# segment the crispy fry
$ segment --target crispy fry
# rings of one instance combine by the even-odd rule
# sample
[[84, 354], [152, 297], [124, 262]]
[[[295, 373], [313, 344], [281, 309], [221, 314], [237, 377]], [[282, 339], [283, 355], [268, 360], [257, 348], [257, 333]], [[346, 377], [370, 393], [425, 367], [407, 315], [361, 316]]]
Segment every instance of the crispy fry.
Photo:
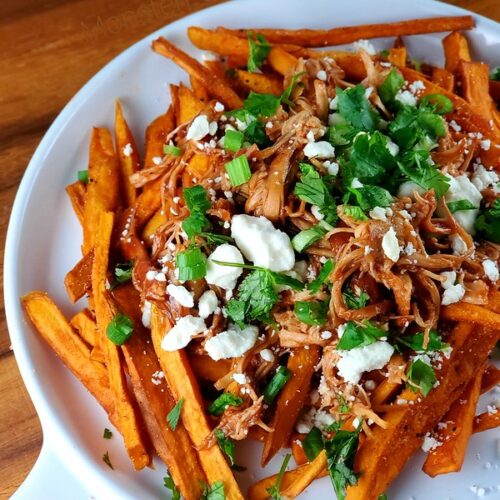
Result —
[[82, 227], [84, 223], [84, 211], [86, 196], [86, 185], [80, 181], [76, 181], [66, 187], [66, 191], [69, 197], [74, 211]]
[[191, 176], [199, 177], [203, 177], [207, 170], [209, 165], [210, 157], [204, 154], [194, 154], [192, 158], [190, 159], [189, 164], [187, 168]]
[[454, 74], [443, 68], [435, 67], [432, 70], [432, 81], [437, 85], [438, 85], [449, 92], [453, 91], [455, 81]]
[[456, 74], [460, 61], [471, 61], [470, 52], [468, 42], [464, 35], [458, 31], [454, 31], [444, 38], [442, 42], [445, 55], [445, 69], [452, 74]]
[[273, 76], [245, 71], [246, 70], [237, 69], [235, 73], [237, 80], [247, 89], [259, 93], [273, 94], [279, 96], [283, 91], [283, 87], [282, 80]]
[[116, 288], [113, 292], [113, 296], [122, 312], [132, 319], [134, 323], [134, 332], [130, 339], [123, 345], [122, 349], [134, 391], [150, 437], [156, 451], [167, 466], [176, 484], [184, 498], [198, 500], [202, 490], [201, 485], [207, 480], [198, 460], [196, 452], [182, 423], [178, 424], [174, 431], [165, 422], [166, 415], [174, 408], [176, 402], [172, 396], [164, 379], [158, 376], [161, 372], [161, 368], [150, 339], [149, 332], [142, 326], [141, 313], [139, 307], [140, 296], [131, 283]]
[[500, 411], [497, 410], [496, 412], [486, 412], [479, 415], [474, 418], [473, 429], [473, 433], [476, 433], [499, 427], [500, 425]]
[[178, 120], [179, 124], [185, 123], [193, 119], [204, 107], [204, 103], [199, 100], [194, 94], [192, 90], [181, 84], [178, 91], [179, 109], [179, 115]]
[[370, 39], [391, 36], [398, 36], [470, 29], [474, 27], [474, 19], [470, 16], [462, 16], [460, 17], [441, 17], [410, 20], [392, 23], [365, 25], [333, 28], [329, 30], [318, 30], [302, 29], [298, 30], [278, 29], [241, 29], [235, 30], [217, 29], [221, 32], [234, 35], [246, 39], [246, 33], [250, 31], [263, 34], [269, 42], [280, 44], [293, 44], [305, 47], [316, 47], [346, 44], [362, 39]]
[[71, 302], [75, 303], [77, 301], [90, 291], [92, 283], [91, 282], [91, 277], [94, 254], [94, 250], [91, 250], [66, 274], [64, 282], [66, 290]]
[[357, 53], [345, 51], [318, 51], [307, 49], [307, 56], [313, 58], [319, 58], [330, 57], [334, 59], [338, 66], [342, 68], [346, 74], [346, 78], [356, 81], [362, 81], [366, 76], [366, 68], [362, 61], [361, 56]]
[[139, 154], [135, 140], [125, 119], [120, 101], [116, 99], [115, 108], [115, 136], [116, 146], [119, 162], [121, 178], [121, 183], [122, 197], [127, 207], [136, 201], [136, 189], [131, 183], [129, 177], [140, 168]]
[[95, 235], [100, 214], [104, 211], [115, 211], [119, 204], [119, 172], [118, 161], [113, 148], [112, 138], [110, 132], [104, 128], [93, 128], [90, 147], [88, 175], [89, 181], [87, 188], [87, 193], [84, 216], [84, 225], [83, 254], [87, 254], [93, 247], [95, 242]]
[[137, 471], [150, 464], [151, 460], [146, 448], [139, 418], [127, 388], [127, 384], [120, 357], [120, 353], [117, 346], [107, 339], [106, 334], [107, 328], [116, 313], [116, 309], [106, 288], [106, 277], [108, 265], [108, 255], [110, 246], [114, 217], [111, 212], [103, 212], [100, 217], [95, 238], [96, 244], [94, 254], [94, 261], [92, 271], [92, 285], [94, 296], [96, 312], [96, 318], [100, 336], [100, 344], [106, 356], [106, 362], [111, 390], [114, 398], [116, 415], [128, 454]]
[[[375, 499], [386, 490], [388, 486], [397, 475], [410, 457], [420, 447], [423, 436], [437, 425], [450, 406], [459, 396], [466, 384], [476, 372], [478, 366], [483, 364], [496, 341], [496, 335], [485, 329], [475, 330], [473, 336], [471, 326], [459, 323], [452, 333], [450, 342], [453, 348], [449, 360], [443, 361], [441, 369], [436, 372], [440, 383], [424, 399], [410, 389], [404, 390], [399, 397], [400, 400], [414, 401], [413, 404], [400, 405], [395, 404], [394, 409], [383, 416], [388, 424], [388, 429], [374, 428], [358, 451], [355, 462], [355, 471], [362, 473], [356, 486], [348, 487], [347, 500], [370, 500]], [[385, 474], [379, 474], [382, 469]]]
[[97, 328], [95, 321], [92, 317], [90, 311], [87, 309], [83, 309], [71, 318], [70, 324], [79, 334], [82, 339], [90, 346], [95, 346], [97, 342], [98, 333]]
[[160, 207], [155, 213], [149, 220], [145, 226], [142, 232], [142, 239], [146, 244], [151, 245], [151, 240], [155, 233], [158, 228], [166, 222], [168, 218], [165, 211]]
[[298, 58], [282, 49], [278, 47], [271, 50], [268, 56], [268, 61], [271, 67], [278, 73], [285, 76], [293, 71], [298, 61]]
[[283, 447], [288, 443], [294, 428], [296, 420], [307, 398], [312, 375], [315, 367], [319, 360], [319, 351], [317, 346], [309, 346], [309, 349], [301, 348], [294, 349], [294, 355], [289, 357], [287, 366], [292, 375], [290, 379], [280, 393], [277, 402], [273, 418], [270, 425], [275, 431], [269, 433], [266, 439], [261, 460], [262, 466], [265, 466], [274, 455]]
[[[402, 387], [402, 383], [390, 381], [388, 378], [384, 378], [374, 390], [371, 396], [371, 402], [373, 407], [375, 408], [388, 402]], [[389, 363], [394, 366], [398, 366], [404, 364], [403, 357], [398, 354], [393, 356]]]
[[473, 420], [477, 403], [480, 393], [482, 374], [483, 370], [481, 368], [468, 384], [465, 389], [443, 418], [443, 421], [446, 427], [437, 431], [437, 440], [442, 444], [429, 452], [423, 467], [423, 471], [431, 477], [452, 472], [457, 472], [461, 470], [466, 453], [468, 441], [472, 433]]
[[449, 320], [475, 324], [490, 328], [496, 331], [497, 339], [500, 338], [500, 314], [490, 311], [484, 307], [473, 304], [460, 302], [460, 303], [451, 304], [442, 308], [442, 317]]
[[195, 78], [191, 76], [190, 77], [190, 81], [193, 93], [199, 100], [205, 104], [209, 101], [209, 96], [206, 88]]
[[231, 369], [231, 364], [230, 360], [223, 360], [215, 361], [207, 355], [197, 354], [189, 354], [189, 360], [192, 368], [197, 378], [213, 382], [215, 382], [226, 375]]
[[295, 461], [297, 465], [303, 465], [308, 461], [301, 443], [305, 437], [305, 435], [296, 434], [292, 436], [290, 443], [290, 447]]
[[388, 61], [397, 66], [402, 67], [406, 66], [407, 55], [407, 51], [405, 47], [394, 47], [389, 50]]
[[282, 488], [282, 495], [286, 498], [295, 498], [307, 488], [316, 478], [326, 474], [327, 460], [325, 451], [323, 449], [313, 461], [300, 467], [301, 471], [301, 474], [294, 477], [290, 483]]
[[[113, 418], [114, 411], [113, 395], [110, 389], [106, 368], [102, 364], [91, 359], [89, 349], [81, 338], [75, 333], [58, 308], [45, 292], [33, 291], [23, 297], [22, 302], [28, 316], [40, 334], [63, 362], [97, 400], [106, 411], [112, 420], [117, 420]], [[119, 428], [119, 421], [114, 424]]]
[[161, 342], [165, 334], [171, 328], [167, 319], [157, 307], [152, 305], [152, 338], [155, 350], [165, 375], [169, 388], [177, 401], [184, 397], [184, 404], [181, 418], [194, 444], [198, 449], [198, 453], [201, 464], [209, 482], [223, 481], [227, 499], [243, 499], [242, 495], [230, 468], [217, 444], [207, 447], [202, 447], [211, 431], [204, 409], [204, 405], [200, 390], [189, 363], [186, 353], [181, 350], [171, 352], [161, 349]]
[[171, 59], [191, 75], [197, 78], [206, 87], [208, 91], [216, 96], [220, 101], [231, 109], [242, 107], [242, 102], [238, 95], [229, 87], [199, 62], [180, 50], [164, 38], [161, 37], [153, 41], [153, 49], [160, 54]]
[[483, 374], [481, 384], [481, 393], [487, 392], [493, 388], [500, 383], [500, 370], [493, 365], [488, 365]]

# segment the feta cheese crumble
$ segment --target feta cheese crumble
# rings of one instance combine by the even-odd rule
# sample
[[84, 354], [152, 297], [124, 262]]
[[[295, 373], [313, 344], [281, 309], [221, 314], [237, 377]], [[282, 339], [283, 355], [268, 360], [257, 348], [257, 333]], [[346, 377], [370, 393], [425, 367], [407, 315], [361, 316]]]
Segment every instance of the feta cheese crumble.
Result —
[[412, 106], [416, 106], [417, 102], [417, 100], [414, 94], [407, 90], [402, 90], [404, 91], [399, 90], [396, 95], [394, 99], [404, 105]]
[[393, 227], [391, 226], [387, 232], [384, 235], [382, 239], [382, 248], [387, 258], [396, 263], [399, 260], [400, 252], [399, 242], [397, 236]]
[[258, 328], [252, 325], [248, 325], [241, 329], [237, 324], [230, 324], [228, 329], [209, 339], [205, 344], [205, 348], [210, 357], [214, 360], [227, 359], [241, 356], [255, 345], [259, 331]]
[[424, 439], [421, 447], [424, 452], [426, 453], [442, 445], [443, 443], [438, 441], [438, 440], [433, 437], [428, 433], [424, 436]]
[[316, 76], [319, 80], [324, 81], [328, 80], [327, 79], [327, 75], [326, 71], [322, 70], [321, 70], [317, 72]]
[[372, 43], [367, 40], [363, 39], [360, 39], [360, 40], [353, 42], [353, 48], [357, 51], [363, 50], [367, 52], [370, 55], [376, 55], [376, 50]]
[[260, 355], [263, 360], [267, 362], [273, 362], [275, 358], [274, 353], [270, 350], [272, 349], [262, 349], [264, 350], [260, 351]]
[[129, 157], [132, 155], [133, 151], [133, 149], [130, 143], [128, 143], [123, 147], [122, 151], [124, 155], [124, 156]]
[[152, 306], [151, 302], [145, 300], [143, 305], [142, 312], [142, 322], [143, 326], [147, 328], [151, 328], [151, 306]]
[[231, 230], [231, 235], [244, 256], [256, 266], [261, 266], [276, 272], [290, 271], [294, 266], [295, 262], [295, 254], [289, 236], [281, 230], [275, 228], [271, 222], [265, 217], [256, 217], [243, 214], [239, 214], [232, 217]]
[[208, 258], [207, 263], [207, 273], [205, 278], [208, 284], [216, 285], [227, 290], [231, 290], [235, 288], [238, 279], [241, 275], [244, 269], [237, 267], [223, 266], [214, 262], [214, 260], [241, 264], [245, 263], [243, 257], [239, 249], [233, 245], [225, 243], [217, 247]]
[[500, 181], [499, 175], [493, 170], [488, 170], [482, 165], [477, 165], [474, 170], [474, 174], [472, 176], [471, 181], [477, 189], [478, 191], [482, 191], [486, 189], [491, 186], [493, 187], [495, 194], [500, 192], [498, 185]]
[[335, 151], [334, 147], [330, 143], [326, 141], [321, 141], [317, 142], [310, 142], [305, 146], [304, 151], [305, 156], [309, 158], [329, 159], [334, 157]]
[[469, 201], [477, 208], [470, 210], [461, 210], [454, 212], [453, 216], [458, 223], [470, 234], [474, 234], [474, 223], [478, 214], [482, 196], [476, 187], [469, 179], [466, 175], [462, 175], [455, 177], [445, 174], [449, 181], [449, 189], [445, 195], [445, 200], [447, 203], [456, 201], [465, 200]]
[[494, 282], [498, 281], [499, 277], [499, 271], [497, 263], [492, 260], [488, 259], [487, 259], [482, 262], [482, 264], [483, 270], [490, 281]]
[[213, 290], [208, 290], [202, 294], [199, 300], [198, 305], [199, 316], [203, 318], [207, 318], [209, 316], [214, 313], [218, 306], [218, 300], [217, 296]]
[[189, 343], [192, 337], [205, 331], [206, 327], [205, 321], [202, 318], [188, 315], [178, 319], [176, 323], [164, 337], [161, 343], [161, 348], [166, 351], [175, 351], [186, 347]]
[[190, 308], [194, 306], [194, 301], [193, 294], [182, 285], [178, 286], [178, 285], [169, 284], [167, 287], [167, 292], [182, 306]]
[[206, 115], [200, 115], [195, 117], [187, 131], [186, 138], [188, 140], [200, 140], [208, 134], [209, 134], [209, 123]]

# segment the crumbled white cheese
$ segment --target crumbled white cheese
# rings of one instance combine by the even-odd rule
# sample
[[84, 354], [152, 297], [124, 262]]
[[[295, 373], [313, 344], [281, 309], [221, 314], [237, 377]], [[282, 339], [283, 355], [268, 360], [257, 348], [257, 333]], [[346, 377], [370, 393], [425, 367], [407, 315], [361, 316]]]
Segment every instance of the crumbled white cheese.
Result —
[[147, 328], [151, 328], [151, 306], [152, 306], [151, 302], [145, 300], [143, 305], [142, 312], [142, 322], [143, 326]]
[[322, 214], [318, 206], [314, 205], [311, 208], [311, 212], [314, 217], [319, 221], [324, 219], [324, 214]]
[[449, 125], [454, 131], [459, 132], [463, 129], [461, 127], [455, 120], [451, 120], [449, 123]]
[[480, 145], [482, 149], [486, 151], [490, 149], [491, 145], [491, 141], [490, 139], [486, 139], [481, 141], [480, 140]]
[[314, 407], [305, 412], [302, 412], [297, 421], [295, 425], [295, 429], [298, 433], [303, 434], [307, 434], [311, 431], [314, 426], [314, 418], [317, 411]]
[[326, 71], [322, 70], [321, 70], [317, 72], [316, 76], [319, 80], [326, 81], [327, 79], [327, 75]]
[[486, 275], [490, 281], [494, 282], [498, 281], [499, 277], [499, 271], [497, 263], [492, 260], [488, 259], [487, 259], [482, 262], [483, 269]]
[[333, 111], [337, 110], [338, 104], [338, 99], [336, 95], [335, 97], [330, 100], [329, 105], [329, 109]]
[[363, 187], [363, 183], [361, 183], [357, 177], [356, 177], [352, 179], [351, 184], [351, 188], [361, 188]]
[[415, 183], [411, 181], [406, 181], [401, 184], [398, 189], [398, 197], [408, 197], [414, 200], [414, 192], [421, 194], [425, 192], [425, 189]]
[[465, 290], [462, 284], [458, 284], [450, 287], [445, 290], [442, 296], [441, 305], [447, 305], [452, 304], [460, 301], [464, 297], [465, 293]]
[[323, 162], [323, 166], [327, 169], [329, 175], [331, 175], [335, 176], [338, 174], [339, 170], [339, 164], [335, 162], [327, 160]]
[[241, 275], [243, 271], [242, 268], [236, 267], [224, 266], [213, 262], [214, 260], [234, 263], [243, 264], [244, 262], [243, 256], [237, 247], [233, 245], [225, 243], [217, 247], [212, 254], [208, 257], [207, 266], [207, 273], [205, 278], [208, 284], [216, 285], [227, 290], [231, 290], [235, 288], [237, 280]]
[[376, 50], [372, 43], [367, 40], [363, 39], [354, 42], [353, 45], [354, 50], [357, 51], [363, 50], [367, 52], [370, 55], [374, 55], [376, 54]]
[[261, 266], [276, 272], [288, 271], [292, 269], [295, 263], [295, 254], [289, 236], [281, 230], [276, 229], [268, 219], [264, 217], [256, 217], [243, 214], [239, 214], [232, 217], [231, 230], [231, 235], [242, 252], [245, 257], [256, 265]]
[[457, 275], [455, 271], [445, 271], [440, 274], [444, 279], [441, 283], [442, 286], [445, 290], [452, 287], [455, 283], [457, 278]]
[[321, 332], [320, 336], [323, 340], [327, 340], [331, 338], [332, 336], [332, 332], [326, 330], [322, 332]]
[[362, 373], [383, 368], [389, 361], [395, 349], [388, 342], [382, 341], [374, 342], [376, 343], [361, 347], [356, 347], [350, 350], [339, 350], [340, 358], [337, 364], [337, 368], [340, 376], [346, 381], [355, 384], [359, 383]]
[[382, 239], [382, 248], [386, 257], [395, 263], [399, 260], [400, 252], [399, 242], [395, 231], [392, 225], [384, 235]]
[[239, 385], [243, 385], [247, 383], [248, 380], [245, 374], [243, 373], [234, 373], [232, 377]]
[[426, 453], [442, 445], [443, 443], [437, 440], [428, 433], [424, 436], [424, 438], [421, 449]]
[[397, 155], [399, 152], [399, 146], [391, 140], [389, 139], [386, 144], [386, 147], [389, 151], [392, 156], [397, 156]]
[[188, 140], [200, 140], [208, 134], [209, 134], [209, 123], [206, 115], [199, 115], [195, 117], [187, 131], [186, 138]]
[[335, 422], [335, 418], [327, 411], [321, 410], [317, 410], [313, 418], [314, 422], [314, 424], [318, 429], [322, 430], [331, 425]]
[[168, 351], [175, 351], [183, 348], [187, 346], [193, 336], [201, 333], [206, 330], [206, 324], [202, 318], [192, 316], [191, 314], [178, 319], [176, 323], [164, 337], [161, 343], [161, 349]]
[[124, 155], [124, 156], [129, 157], [132, 155], [133, 151], [133, 149], [130, 143], [128, 143], [123, 147], [122, 151]]
[[409, 242], [405, 248], [404, 251], [405, 254], [409, 256], [414, 255], [412, 254], [416, 253], [416, 250], [412, 242]]
[[449, 189], [444, 196], [447, 203], [455, 201], [466, 200], [470, 201], [478, 209], [456, 211], [453, 215], [456, 221], [470, 234], [474, 234], [474, 223], [479, 211], [480, 204], [482, 199], [482, 195], [466, 175], [462, 175], [455, 177], [445, 174], [449, 180]]
[[194, 301], [193, 294], [182, 285], [178, 286], [178, 285], [169, 284], [167, 287], [167, 292], [182, 306], [190, 308], [194, 306]]
[[214, 313], [218, 306], [218, 300], [217, 296], [213, 290], [208, 290], [203, 293], [199, 300], [198, 305], [199, 316], [203, 318], [207, 318], [209, 316]]
[[471, 181], [477, 189], [478, 191], [482, 191], [491, 186], [494, 188], [494, 192], [496, 193], [500, 192], [498, 185], [500, 181], [499, 175], [493, 170], [488, 170], [482, 165], [477, 165], [474, 170], [474, 174], [472, 176]]
[[387, 216], [392, 216], [393, 212], [391, 208], [377, 207], [375, 207], [371, 210], [370, 210], [369, 214], [371, 218], [376, 220], [387, 221]]
[[333, 158], [335, 154], [335, 150], [333, 146], [329, 142], [325, 141], [321, 141], [317, 142], [310, 142], [305, 146], [304, 151], [305, 156], [309, 158], [313, 158], [326, 159]]
[[417, 102], [417, 100], [414, 94], [407, 90], [402, 90], [404, 91], [399, 90], [396, 95], [394, 99], [404, 105], [412, 106], [416, 106]]
[[260, 355], [263, 360], [267, 362], [273, 362], [275, 358], [274, 353], [270, 350], [272, 349], [262, 349], [264, 350], [260, 351]]
[[414, 94], [417, 94], [419, 90], [425, 90], [425, 85], [421, 80], [417, 80], [412, 83], [411, 83], [409, 87], [411, 92]]
[[211, 121], [209, 124], [209, 135], [213, 135], [212, 136], [216, 134], [218, 129], [218, 125], [216, 121]]
[[152, 159], [153, 164], [159, 166], [157, 165], [161, 165], [163, 160], [161, 156], [154, 156]]
[[467, 246], [465, 242], [460, 235], [456, 234], [454, 234], [450, 236], [452, 250], [455, 255], [461, 255], [465, 254], [467, 250]]
[[230, 324], [228, 329], [209, 339], [205, 344], [205, 348], [210, 357], [215, 360], [233, 358], [241, 356], [255, 345], [259, 331], [256, 326], [248, 325], [241, 329], [238, 325]]
[[217, 112], [223, 112], [225, 108], [223, 104], [219, 102], [216, 102], [214, 106], [214, 110]]

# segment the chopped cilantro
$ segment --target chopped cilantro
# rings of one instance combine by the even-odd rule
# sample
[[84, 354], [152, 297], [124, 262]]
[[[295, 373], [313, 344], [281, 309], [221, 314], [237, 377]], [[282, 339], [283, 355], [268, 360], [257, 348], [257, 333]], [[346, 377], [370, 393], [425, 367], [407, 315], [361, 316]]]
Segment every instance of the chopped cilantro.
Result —
[[328, 301], [323, 301], [319, 302], [315, 301], [299, 301], [294, 303], [294, 310], [295, 314], [300, 321], [306, 324], [311, 325], [321, 326], [325, 324], [327, 319], [328, 305]]
[[109, 454], [107, 451], [103, 454], [102, 459], [106, 465], [112, 469], [114, 469], [114, 468], [111, 462], [109, 455]]
[[490, 78], [490, 79], [496, 81], [500, 81], [500, 67], [498, 67], [491, 73]]
[[354, 348], [366, 346], [374, 343], [381, 338], [388, 335], [387, 331], [366, 320], [362, 324], [358, 324], [352, 321], [348, 321], [343, 334], [337, 346], [337, 349], [342, 350], [349, 350]]
[[172, 495], [172, 496], [171, 500], [180, 500], [181, 498], [180, 492], [176, 485], [175, 484], [173, 479], [170, 475], [168, 471], [167, 470], [167, 474], [163, 479], [165, 488], [171, 491]]
[[305, 454], [309, 462], [313, 461], [318, 455], [324, 447], [322, 433], [317, 427], [313, 427], [302, 442], [302, 446]]
[[345, 305], [350, 309], [360, 309], [366, 306], [370, 299], [369, 295], [363, 290], [361, 290], [360, 294], [356, 295], [354, 291], [350, 287], [346, 287], [342, 294]]
[[334, 268], [334, 262], [332, 259], [328, 259], [323, 265], [317, 277], [307, 285], [307, 288], [314, 293], [317, 293], [321, 288], [328, 280], [330, 275]]
[[221, 481], [216, 481], [209, 486], [205, 484], [201, 496], [201, 500], [225, 500], [226, 496], [225, 495], [224, 483]]
[[466, 210], [470, 210], [477, 209], [477, 208], [471, 201], [466, 199], [461, 199], [463, 200], [452, 201], [447, 203], [448, 208], [452, 214], [458, 211]]
[[355, 220], [363, 221], [368, 220], [368, 218], [363, 211], [361, 207], [357, 206], [349, 205], [343, 205], [343, 211], [345, 215], [354, 219]]
[[441, 337], [437, 331], [431, 330], [429, 333], [429, 338], [427, 346], [425, 349], [423, 348], [424, 340], [424, 334], [420, 332], [412, 335], [409, 335], [397, 338], [396, 341], [408, 347], [416, 352], [427, 352], [438, 351], [447, 349], [450, 345], [442, 341]]
[[365, 94], [366, 89], [360, 84], [354, 87], [343, 90], [337, 87], [337, 93], [338, 111], [349, 123], [358, 129], [363, 130], [371, 130], [375, 129], [379, 121], [379, 116], [368, 100]]
[[266, 489], [267, 492], [272, 499], [277, 500], [281, 500], [282, 498], [280, 494], [282, 480], [289, 462], [291, 458], [291, 454], [287, 454], [284, 459], [277, 477], [276, 482], [274, 485]]
[[339, 393], [337, 396], [337, 398], [339, 402], [339, 406], [338, 408], [339, 412], [344, 414], [349, 413], [350, 409], [343, 395]]
[[205, 214], [207, 210], [211, 207], [211, 203], [208, 199], [207, 193], [204, 187], [200, 185], [196, 185], [188, 188], [184, 188], [183, 195], [190, 214], [182, 223], [182, 228], [188, 236], [190, 238], [197, 236], [201, 233], [210, 229], [211, 225]]
[[421, 100], [419, 105], [421, 109], [427, 108], [436, 113], [440, 115], [448, 114], [453, 111], [453, 104], [451, 100], [447, 97], [441, 94], [426, 94]]
[[269, 405], [273, 402], [278, 394], [283, 388], [291, 377], [292, 375], [289, 369], [283, 366], [279, 366], [274, 375], [264, 390], [263, 393], [264, 402]]
[[411, 389], [415, 391], [420, 390], [423, 396], [427, 396], [434, 386], [437, 380], [435, 374], [434, 369], [428, 364], [420, 359], [416, 359], [411, 364], [407, 372], [408, 384]]
[[399, 90], [403, 87], [404, 83], [404, 79], [400, 73], [400, 72], [392, 68], [388, 76], [384, 80], [378, 89], [379, 95], [384, 104], [389, 104], [393, 102], [396, 95]]
[[107, 428], [105, 428], [103, 434], [103, 438], [106, 439], [111, 439], [113, 434], [111, 430]]
[[234, 441], [226, 436], [224, 432], [220, 429], [216, 429], [214, 434], [216, 438], [220, 448], [227, 457], [232, 467], [235, 464], [234, 459], [235, 449], [235, 445]]
[[248, 96], [245, 100], [244, 105], [245, 109], [253, 115], [258, 117], [259, 116], [269, 117], [275, 114], [280, 104], [280, 98], [272, 94], [256, 93], [251, 90]]
[[181, 413], [184, 403], [184, 398], [181, 398], [167, 415], [167, 420], [171, 429], [175, 431], [179, 421]]
[[500, 243], [500, 199], [496, 199], [492, 207], [482, 211], [476, 220], [475, 224], [475, 228], [479, 236], [495, 243]]
[[[361, 187], [355, 188], [349, 187], [348, 190], [349, 194], [353, 194], [358, 205], [364, 210], [370, 210], [376, 207], [388, 207], [393, 201], [393, 197], [387, 190], [378, 186], [364, 185]], [[348, 197], [350, 201], [351, 196]]]
[[251, 32], [247, 32], [247, 37], [249, 45], [249, 55], [247, 65], [248, 71], [255, 72], [260, 69], [260, 68], [265, 61], [268, 55], [271, 48], [265, 37], [261, 34], [257, 34], [254, 36]]
[[208, 406], [207, 411], [210, 415], [220, 416], [225, 410], [229, 406], [238, 406], [243, 403], [243, 399], [230, 393], [223, 393], [214, 401]]
[[116, 264], [114, 271], [114, 279], [111, 285], [111, 289], [113, 289], [120, 284], [126, 283], [132, 279], [133, 268], [134, 266], [134, 261], [132, 260], [122, 263]]

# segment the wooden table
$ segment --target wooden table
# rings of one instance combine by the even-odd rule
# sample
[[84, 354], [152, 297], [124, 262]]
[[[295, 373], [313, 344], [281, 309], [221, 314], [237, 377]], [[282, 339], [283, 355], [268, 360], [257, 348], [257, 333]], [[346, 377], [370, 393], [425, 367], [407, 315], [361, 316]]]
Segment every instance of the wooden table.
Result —
[[[11, 206], [19, 183], [31, 156], [48, 127], [65, 104], [102, 66], [124, 49], [149, 33], [174, 20], [207, 6], [218, 3], [218, 0], [128, 0], [124, 1], [112, 0], [3, 0], [0, 4], [0, 148], [1, 155], [0, 184], [0, 234], [2, 261], [5, 235]], [[7, 498], [15, 491], [31, 468], [40, 450], [42, 437], [39, 421], [21, 379], [11, 349], [3, 313], [0, 320], [0, 498]], [[500, 21], [500, 5], [498, 0], [453, 0], [448, 2]]]

